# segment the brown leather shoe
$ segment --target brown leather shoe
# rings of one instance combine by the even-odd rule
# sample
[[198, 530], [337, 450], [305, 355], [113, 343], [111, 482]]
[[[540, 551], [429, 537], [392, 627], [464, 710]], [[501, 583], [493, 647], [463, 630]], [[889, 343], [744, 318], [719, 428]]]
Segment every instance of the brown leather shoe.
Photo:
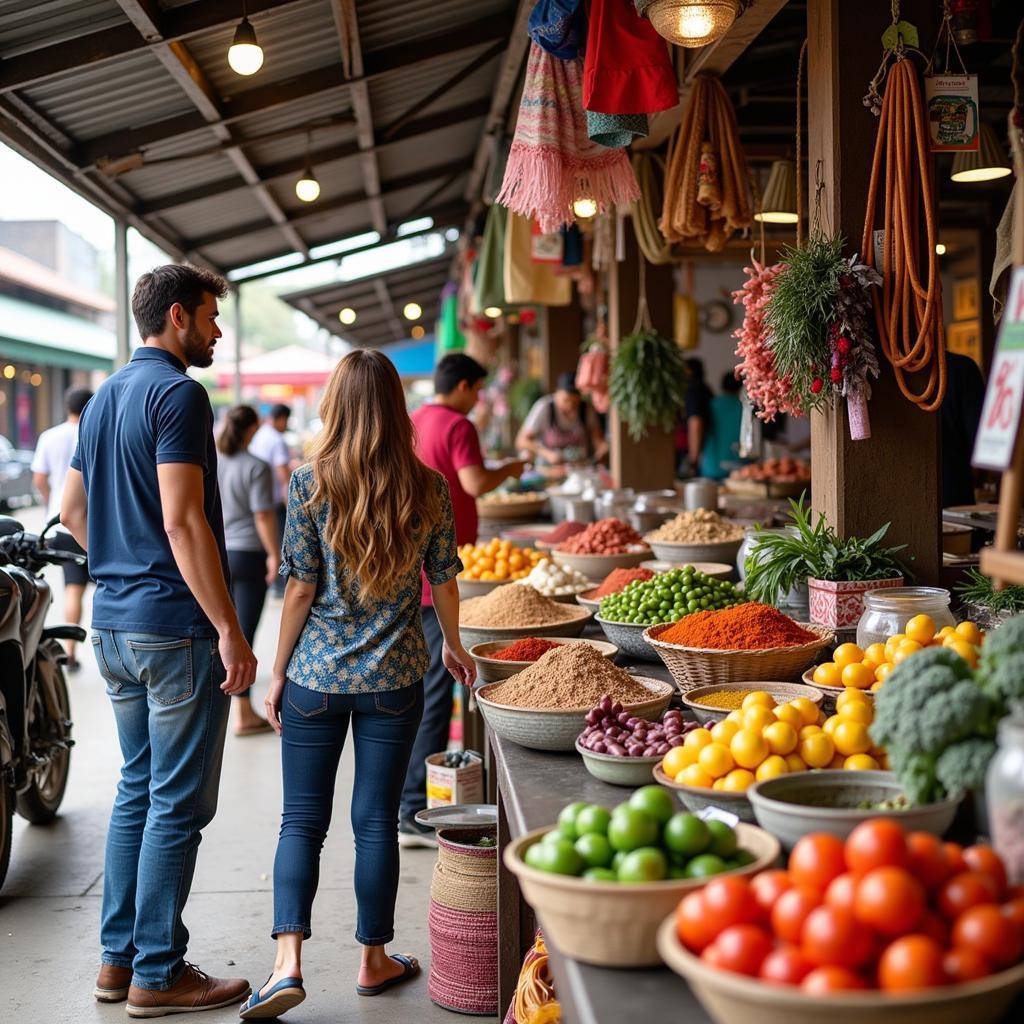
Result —
[[113, 1003], [122, 1001], [127, 998], [133, 973], [132, 968], [127, 968], [105, 964], [101, 964], [94, 990], [94, 996], [97, 1001]]
[[184, 971], [172, 987], [164, 990], [146, 989], [131, 985], [128, 993], [127, 1014], [134, 1018], [152, 1018], [170, 1014], [196, 1012], [234, 1005], [247, 997], [251, 991], [249, 981], [242, 979], [220, 979], [211, 977], [192, 964], [186, 963]]

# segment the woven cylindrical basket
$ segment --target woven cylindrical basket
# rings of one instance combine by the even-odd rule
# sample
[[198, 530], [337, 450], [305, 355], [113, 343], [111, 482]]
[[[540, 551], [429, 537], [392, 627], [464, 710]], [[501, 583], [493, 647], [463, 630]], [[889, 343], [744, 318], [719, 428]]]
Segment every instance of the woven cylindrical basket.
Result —
[[428, 980], [428, 990], [431, 1000], [444, 1008], [465, 1014], [496, 1015], [498, 1010], [497, 972], [497, 848], [471, 845], [484, 836], [495, 837], [494, 825], [479, 828], [437, 831], [439, 852], [432, 879], [428, 927], [431, 946], [431, 967]]
[[832, 629], [815, 624], [799, 623], [804, 629], [815, 634], [819, 638], [812, 642], [797, 646], [759, 650], [723, 650], [690, 648], [657, 640], [658, 636], [672, 625], [668, 624], [653, 626], [644, 632], [644, 639], [656, 650], [673, 677], [680, 692], [684, 694], [695, 687], [736, 682], [771, 680], [783, 682], [795, 680], [814, 660], [821, 650], [834, 640]]

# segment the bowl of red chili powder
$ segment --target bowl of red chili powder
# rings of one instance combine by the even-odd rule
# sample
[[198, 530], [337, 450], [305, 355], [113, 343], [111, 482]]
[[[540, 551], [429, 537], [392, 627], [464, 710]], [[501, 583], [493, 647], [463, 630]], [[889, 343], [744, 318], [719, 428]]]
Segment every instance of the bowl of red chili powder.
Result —
[[526, 637], [511, 641], [495, 641], [478, 644], [470, 648], [469, 652], [477, 666], [479, 680], [485, 682], [496, 682], [509, 678], [535, 662], [550, 650], [562, 645], [572, 643], [589, 645], [609, 659], [614, 659], [619, 650], [614, 644], [600, 640], [559, 637]]

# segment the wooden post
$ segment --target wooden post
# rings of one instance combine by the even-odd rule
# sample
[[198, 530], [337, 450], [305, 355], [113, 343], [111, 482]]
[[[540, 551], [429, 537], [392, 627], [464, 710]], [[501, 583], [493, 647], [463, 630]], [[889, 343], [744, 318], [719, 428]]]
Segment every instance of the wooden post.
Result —
[[[674, 432], [652, 431], [639, 442], [633, 441], [624, 422], [613, 407], [609, 416], [608, 437], [610, 448], [611, 473], [618, 487], [631, 487], [638, 491], [671, 488], [675, 475]], [[636, 318], [639, 289], [639, 252], [632, 223], [624, 220], [619, 229], [625, 231], [625, 260], [614, 263], [609, 276], [609, 333], [612, 352], [616, 349], [621, 339], [632, 332]], [[653, 325], [663, 336], [672, 337], [674, 288], [671, 265], [656, 266], [648, 264], [645, 269], [647, 301]]]
[[[892, 523], [886, 542], [907, 544], [913, 571], [920, 583], [937, 583], [941, 561], [940, 419], [938, 413], [924, 413], [900, 394], [889, 363], [879, 354], [882, 371], [869, 405], [872, 435], [867, 441], [850, 441], [845, 407], [811, 415], [813, 504], [842, 536], [867, 537], [885, 521]], [[815, 172], [820, 160], [825, 187], [821, 212], [823, 228], [842, 231], [849, 250], [859, 246], [864, 224], [867, 191], [878, 122], [861, 104], [866, 87], [876, 70], [882, 53], [878, 39], [888, 25], [888, 11], [875, 4], [866, 12], [863, 5], [833, 0], [808, 0], [808, 123], [810, 187], [805, 191], [813, 218]], [[923, 0], [903, 0], [902, 16], [919, 27], [922, 39], [928, 39], [932, 14]]]
[[565, 372], [575, 372], [580, 354], [583, 340], [583, 318], [578, 296], [574, 292], [573, 301], [569, 306], [542, 307], [539, 311], [539, 325], [541, 330], [542, 382], [546, 393], [553, 392], [558, 376]]

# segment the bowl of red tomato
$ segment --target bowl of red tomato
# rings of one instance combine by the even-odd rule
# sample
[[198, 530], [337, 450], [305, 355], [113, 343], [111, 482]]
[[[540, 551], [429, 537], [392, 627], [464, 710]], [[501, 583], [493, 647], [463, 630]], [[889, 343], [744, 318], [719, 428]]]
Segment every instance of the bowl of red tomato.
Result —
[[866, 1024], [994, 1024], [1004, 1018], [1024, 984], [1024, 887], [1010, 887], [1002, 861], [989, 845], [963, 847], [925, 832], [907, 832], [893, 819], [877, 818], [862, 823], [844, 840], [830, 833], [807, 834], [794, 845], [786, 869], [770, 870], [750, 878], [722, 876], [684, 897], [659, 930], [657, 949], [668, 966], [686, 979], [707, 1010], [721, 1024]]

